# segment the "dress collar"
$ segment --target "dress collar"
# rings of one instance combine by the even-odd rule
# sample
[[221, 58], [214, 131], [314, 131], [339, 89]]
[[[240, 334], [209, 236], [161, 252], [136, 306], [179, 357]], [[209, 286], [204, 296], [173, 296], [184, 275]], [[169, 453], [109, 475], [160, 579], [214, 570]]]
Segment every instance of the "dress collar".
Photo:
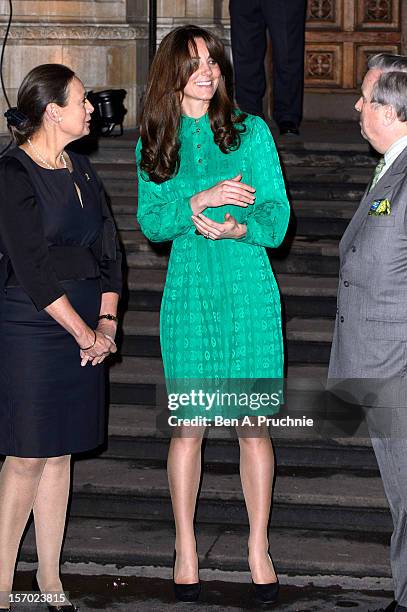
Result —
[[198, 118], [194, 118], [187, 115], [181, 114], [181, 126], [186, 129], [193, 129], [193, 130], [198, 128], [202, 129], [210, 126], [210, 122], [209, 118], [208, 113], [206, 113]]

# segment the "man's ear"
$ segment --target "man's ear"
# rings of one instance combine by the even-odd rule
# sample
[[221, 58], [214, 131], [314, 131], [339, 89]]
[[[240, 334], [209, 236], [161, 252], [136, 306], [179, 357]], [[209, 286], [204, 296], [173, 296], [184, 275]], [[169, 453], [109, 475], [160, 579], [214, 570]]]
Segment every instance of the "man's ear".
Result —
[[397, 113], [395, 109], [392, 105], [388, 104], [384, 106], [383, 107], [383, 123], [385, 126], [389, 126], [398, 120]]

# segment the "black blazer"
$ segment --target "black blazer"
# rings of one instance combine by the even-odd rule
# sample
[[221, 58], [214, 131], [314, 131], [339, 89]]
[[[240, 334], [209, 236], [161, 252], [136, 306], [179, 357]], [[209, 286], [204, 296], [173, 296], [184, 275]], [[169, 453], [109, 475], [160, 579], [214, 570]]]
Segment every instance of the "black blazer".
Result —
[[[66, 169], [52, 170], [40, 167], [21, 149], [16, 147], [0, 160], [0, 251], [3, 257], [0, 263], [0, 286], [21, 285], [30, 297], [37, 309], [41, 310], [64, 294], [61, 280], [100, 277], [102, 292], [117, 292], [120, 296], [122, 286], [121, 263], [122, 257], [115, 226], [107, 204], [102, 183], [87, 157], [69, 152], [73, 168], [72, 174]], [[74, 184], [79, 185], [83, 203], [82, 207]]]

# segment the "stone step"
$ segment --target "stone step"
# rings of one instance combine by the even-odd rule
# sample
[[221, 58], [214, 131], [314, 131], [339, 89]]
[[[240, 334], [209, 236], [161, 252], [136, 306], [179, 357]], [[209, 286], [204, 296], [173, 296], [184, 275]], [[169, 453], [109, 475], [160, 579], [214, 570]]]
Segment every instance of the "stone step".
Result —
[[366, 189], [367, 182], [356, 183], [352, 184], [333, 184], [330, 182], [313, 184], [311, 179], [309, 183], [302, 181], [290, 181], [288, 188], [288, 193], [290, 201], [295, 200], [317, 200], [346, 201], [358, 203], [361, 199]]
[[[353, 202], [328, 200], [324, 201], [305, 200], [291, 202], [291, 220], [288, 233], [305, 236], [341, 238], [359, 203]], [[117, 227], [123, 231], [132, 231], [140, 229], [137, 219], [137, 199], [134, 195], [130, 196], [113, 196], [111, 200], [112, 208]]]
[[[377, 162], [377, 157], [369, 151], [368, 147], [362, 145], [360, 149], [355, 145], [351, 146], [341, 143], [332, 142], [329, 151], [319, 143], [298, 143], [296, 147], [292, 147], [280, 141], [277, 145], [281, 162], [286, 167], [294, 166], [323, 167], [337, 167], [341, 168], [356, 167], [373, 169]], [[97, 152], [90, 155], [92, 161], [96, 166], [113, 162], [135, 164], [134, 141], [126, 143], [116, 140], [116, 144], [115, 148], [104, 146]]]
[[[335, 317], [336, 311], [337, 279], [327, 276], [298, 275], [290, 274], [278, 274], [277, 278], [283, 298], [282, 303], [286, 318], [299, 317]], [[127, 280], [129, 292], [129, 298], [128, 307], [132, 309], [147, 310], [159, 310], [166, 273], [164, 269], [154, 269], [130, 268]]]
[[[278, 274], [305, 274], [331, 276], [337, 276], [339, 271], [338, 239], [314, 238], [298, 235], [292, 238], [288, 236], [284, 244], [279, 248], [268, 251], [274, 271]], [[126, 251], [126, 260], [128, 267], [163, 269], [167, 268], [172, 242], [155, 244], [147, 240], [141, 231], [120, 231], [120, 237]]]
[[[391, 574], [388, 556], [388, 544], [381, 538], [374, 538], [365, 533], [363, 539], [353, 534], [343, 534], [326, 531], [309, 531], [293, 528], [285, 529], [274, 526], [269, 533], [270, 547], [276, 567], [280, 575], [328, 576], [381, 577], [389, 578]], [[71, 517], [68, 523], [62, 558], [62, 562], [81, 563], [87, 564], [91, 561], [100, 565], [119, 567], [155, 566], [168, 568], [168, 576], [171, 577], [174, 543], [174, 528], [172, 522], [114, 520], [110, 518], [79, 518]], [[216, 569], [228, 571], [248, 571], [247, 558], [247, 527], [235, 526], [211, 525], [197, 522], [196, 529], [200, 568]], [[21, 556], [22, 561], [36, 562], [35, 537], [33, 524], [24, 540]]]
[[335, 186], [337, 183], [346, 184], [363, 184], [366, 186], [372, 177], [372, 167], [356, 167], [348, 166], [344, 167], [306, 166], [296, 166], [288, 166], [284, 168], [284, 173], [289, 186], [292, 184], [301, 182], [315, 184], [330, 184]]
[[[335, 218], [349, 220], [353, 215], [357, 207], [354, 202], [344, 201], [321, 200], [321, 201], [297, 200], [299, 201], [292, 201], [291, 205], [296, 217], [308, 217], [318, 219], [322, 217], [329, 219]], [[137, 208], [137, 194], [129, 196], [112, 196], [111, 200], [111, 204], [115, 217], [121, 214], [125, 215], [136, 216]]]
[[[313, 319], [293, 318], [287, 322], [287, 339], [296, 341], [307, 342], [331, 343], [334, 326], [334, 321], [329, 319]], [[130, 310], [125, 313], [123, 320], [123, 330], [126, 335], [159, 336], [159, 313], [150, 311], [134, 311]]]
[[339, 239], [342, 237], [350, 220], [353, 216], [358, 206], [359, 201], [343, 201], [327, 200], [323, 201], [307, 200], [301, 201], [293, 201], [291, 208], [291, 218], [288, 233], [312, 237], [334, 238]]
[[[316, 165], [288, 165], [285, 169], [285, 177], [289, 183], [294, 182], [331, 183], [367, 183], [371, 179], [372, 171], [372, 167], [357, 167], [343, 164], [341, 167], [332, 166]], [[95, 166], [102, 180], [125, 181], [133, 182], [136, 178], [136, 164], [132, 161], [128, 163], [113, 161], [110, 163], [96, 163]]]
[[[355, 437], [332, 438], [301, 431], [297, 428], [293, 431], [279, 426], [273, 426], [270, 430], [279, 471], [298, 469], [311, 469], [315, 471], [339, 469], [354, 472], [377, 474], [378, 470], [376, 461], [369, 438]], [[109, 438], [108, 447], [102, 456], [109, 458], [126, 458], [149, 463], [155, 462], [165, 467], [170, 437], [159, 425], [163, 418], [168, 418], [169, 412], [160, 408], [149, 406], [118, 404], [111, 404], [109, 414]], [[204, 451], [204, 460], [206, 465], [217, 466], [227, 470], [239, 463], [239, 449], [233, 428], [218, 428], [207, 431], [208, 439]]]
[[[320, 172], [317, 176], [311, 169], [297, 169], [290, 171], [286, 169], [287, 191], [290, 201], [297, 200], [325, 200], [359, 202], [364, 192], [370, 178], [370, 172], [341, 174], [334, 171], [327, 173]], [[134, 171], [122, 169], [118, 171], [112, 163], [111, 169], [100, 170], [100, 174], [109, 197], [122, 196], [135, 197], [137, 193], [136, 180]]]
[[[110, 401], [119, 404], [144, 405], [157, 406], [158, 395], [164, 387], [163, 365], [160, 356], [154, 357], [148, 356], [122, 355], [110, 364]], [[326, 365], [312, 364], [308, 363], [298, 364], [288, 364], [287, 373], [287, 405], [293, 410], [298, 410], [302, 411], [306, 408], [312, 410], [314, 406], [318, 406], [326, 381], [327, 371]]]
[[292, 202], [292, 209], [297, 219], [301, 217], [310, 218], [317, 220], [321, 218], [332, 220], [333, 218], [348, 221], [352, 218], [357, 208], [357, 203], [346, 201], [334, 201], [330, 200], [314, 201], [305, 200], [303, 201], [296, 201]]
[[[310, 275], [306, 276], [289, 274], [282, 274], [278, 276], [278, 283], [283, 297], [292, 296], [321, 297], [332, 297], [336, 298], [338, 281], [336, 278]], [[154, 290], [162, 290], [164, 285], [166, 274], [165, 270], [154, 270], [150, 271], [134, 269], [130, 269], [128, 279], [128, 286], [130, 290], [136, 290], [140, 288], [154, 288]]]
[[308, 319], [295, 317], [287, 322], [287, 339], [299, 342], [309, 342], [328, 343], [329, 345], [332, 343], [332, 339], [334, 327], [334, 321], [330, 319]]
[[366, 168], [371, 173], [377, 162], [377, 157], [366, 151], [344, 150], [337, 150], [333, 143], [332, 152], [316, 149], [318, 148], [311, 149], [307, 148], [287, 149], [279, 147], [282, 164], [286, 167], [314, 167], [318, 168], [325, 167], [334, 167], [339, 169], [358, 168]]
[[[296, 234], [308, 238], [331, 238], [340, 239], [349, 223], [348, 219], [333, 216], [329, 217], [302, 216], [293, 211], [291, 217], [290, 224], [287, 232], [286, 241]], [[115, 222], [117, 227], [121, 232], [134, 232], [141, 231], [136, 218], [136, 213], [129, 214], [113, 213]], [[154, 248], [161, 248], [155, 243]]]
[[[320, 200], [348, 200], [352, 201], [359, 200], [363, 194], [366, 186], [371, 177], [371, 168], [346, 168], [346, 172], [340, 169], [325, 167], [292, 167], [288, 166], [285, 170], [285, 175], [288, 182], [288, 189], [291, 199]], [[135, 163], [113, 163], [97, 163], [96, 167], [110, 197], [121, 195], [135, 196], [137, 192]]]
[[[132, 356], [123, 356], [115, 361], [110, 367], [110, 381], [114, 384], [136, 384], [143, 383], [152, 385], [163, 384], [164, 380], [163, 375], [163, 367], [161, 358], [155, 357], [148, 358]], [[288, 378], [293, 378], [294, 384], [298, 386], [298, 381], [306, 380], [313, 381], [326, 381], [327, 369], [325, 366], [305, 364], [288, 365]], [[141, 403], [139, 402], [129, 402], [132, 403]]]
[[[329, 257], [338, 257], [338, 240], [318, 238], [313, 239], [297, 234], [289, 245], [276, 249], [270, 250], [272, 262], [276, 258], [287, 256], [288, 252], [296, 255], [313, 256], [315, 255]], [[141, 251], [157, 250], [159, 252], [164, 248], [169, 249], [171, 244], [165, 243], [153, 243], [148, 240], [140, 230], [134, 230], [132, 231], [121, 231], [121, 240], [126, 249], [126, 253]], [[164, 244], [168, 245], [163, 248]]]
[[[329, 359], [333, 327], [333, 321], [321, 319], [308, 319], [293, 318], [287, 325], [288, 363], [328, 363]], [[123, 320], [123, 340], [120, 346], [120, 354], [127, 355], [154, 357], [159, 357], [161, 353], [159, 337], [159, 313], [155, 311], [148, 311], [130, 310], [125, 313]]]
[[[344, 524], [347, 530], [391, 533], [391, 519], [380, 476], [364, 476], [332, 472], [330, 476], [279, 475], [275, 483], [272, 523], [275, 527], [291, 528], [294, 524], [297, 528], [321, 530], [325, 529], [342, 531]], [[171, 521], [172, 514], [166, 470], [141, 467], [134, 460], [117, 460], [97, 458], [76, 461], [71, 512], [71, 516], [83, 516], [91, 518], [142, 519], [148, 516], [150, 520]], [[201, 522], [231, 525], [247, 525], [247, 515], [239, 475], [214, 473], [204, 470], [196, 519]]]
[[[358, 182], [340, 182], [337, 175], [332, 175], [336, 177], [336, 181], [329, 177], [325, 177], [324, 181], [320, 180], [315, 183], [315, 178], [310, 176], [307, 181], [303, 178], [290, 180], [287, 189], [290, 201], [297, 200], [323, 200], [348, 201], [359, 202], [364, 193], [368, 180], [362, 180], [362, 176]], [[136, 181], [135, 178], [116, 177], [105, 176], [103, 172], [101, 177], [105, 188], [110, 198], [117, 196], [123, 196], [134, 197], [137, 193]]]
[[111, 384], [139, 384], [144, 383], [152, 386], [164, 383], [164, 375], [163, 366], [161, 358], [145, 358], [124, 356], [112, 364], [109, 371]]
[[[302, 121], [300, 137], [292, 139], [279, 136], [277, 127], [271, 122], [270, 127], [281, 155], [296, 154], [300, 155], [304, 153], [323, 155], [329, 159], [331, 155], [340, 154], [346, 156], [359, 155], [362, 165], [365, 157], [370, 158], [374, 157], [368, 144], [361, 136], [359, 126], [356, 121]], [[128, 154], [128, 159], [134, 160], [134, 150], [139, 134], [138, 130], [126, 129], [122, 137], [108, 138], [102, 138], [90, 144], [91, 137], [85, 140], [89, 143], [87, 149], [94, 159], [100, 159], [105, 155], [110, 155], [109, 159], [119, 160], [120, 154], [124, 152]], [[357, 163], [357, 157], [354, 162]]]
[[334, 238], [341, 239], [348, 225], [349, 220], [341, 218], [332, 217], [331, 219], [324, 217], [317, 218], [309, 217], [298, 217], [294, 216], [294, 221], [291, 221], [299, 234], [306, 236], [315, 237]]
[[[290, 225], [286, 236], [297, 234], [308, 237], [341, 238], [349, 222], [349, 219], [334, 216], [329, 217], [303, 216], [292, 210]], [[136, 218], [136, 213], [133, 209], [130, 214], [117, 213], [113, 211], [114, 219], [117, 227], [121, 232], [126, 231], [136, 231], [141, 230]], [[353, 211], [356, 206], [352, 206]]]

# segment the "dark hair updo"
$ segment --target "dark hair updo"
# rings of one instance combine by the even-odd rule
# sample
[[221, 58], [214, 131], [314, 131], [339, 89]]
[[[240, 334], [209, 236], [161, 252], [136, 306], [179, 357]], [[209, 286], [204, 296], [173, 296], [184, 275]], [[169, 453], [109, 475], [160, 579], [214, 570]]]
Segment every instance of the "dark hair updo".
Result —
[[48, 104], [54, 103], [62, 107], [67, 104], [68, 94], [68, 87], [75, 75], [71, 69], [63, 65], [51, 63], [37, 66], [28, 73], [21, 84], [17, 96], [17, 109], [25, 116], [25, 120], [19, 123], [19, 125], [10, 127], [14, 139], [17, 145], [21, 145], [29, 138], [41, 127], [44, 113]]

